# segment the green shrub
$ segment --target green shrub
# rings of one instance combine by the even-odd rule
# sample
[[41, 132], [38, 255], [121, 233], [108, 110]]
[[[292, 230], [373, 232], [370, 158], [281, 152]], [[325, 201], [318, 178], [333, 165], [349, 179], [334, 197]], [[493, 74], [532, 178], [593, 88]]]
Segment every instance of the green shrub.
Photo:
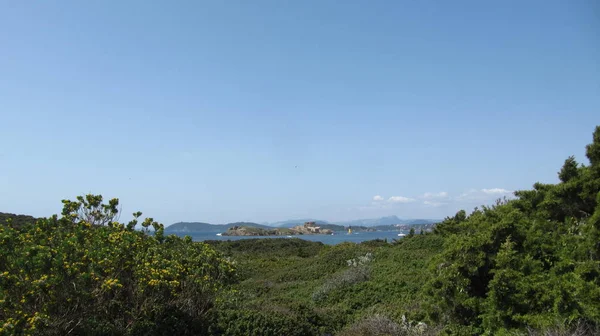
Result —
[[337, 335], [341, 336], [423, 336], [438, 335], [440, 331], [438, 328], [433, 328], [421, 322], [415, 323], [408, 322], [403, 315], [401, 323], [396, 322], [384, 315], [374, 314], [362, 318], [348, 327]]
[[134, 214], [136, 219], [126, 225], [113, 221], [118, 204], [116, 198], [104, 205], [100, 196], [89, 195], [76, 202], [64, 201], [63, 216], [37, 220], [36, 224], [17, 227], [0, 225], [0, 334], [40, 333], [47, 334], [159, 334], [163, 333], [194, 334], [208, 329], [211, 322], [211, 310], [216, 296], [220, 289], [233, 280], [234, 271], [232, 265], [206, 244], [192, 242], [190, 238], [162, 237], [163, 226], [147, 218], [141, 225], [146, 229], [151, 226], [155, 229], [155, 235], [133, 230], [141, 213]]
[[312, 295], [312, 299], [315, 301], [323, 301], [331, 291], [338, 290], [342, 290], [347, 287], [368, 280], [370, 273], [370, 268], [365, 265], [358, 265], [347, 269], [335, 274], [325, 281], [325, 283], [316, 290]]
[[534, 189], [514, 192], [518, 199], [498, 201], [495, 206], [478, 209], [468, 216], [463, 210], [436, 226], [436, 232], [445, 237], [444, 251], [432, 261], [430, 268], [432, 276], [423, 294], [428, 305], [426, 309], [431, 319], [446, 326], [449, 332], [463, 332], [468, 329], [476, 333], [498, 334], [524, 331], [527, 327], [542, 331], [557, 326], [567, 329], [580, 323], [594, 326], [600, 324], [600, 156], [600, 127], [596, 127], [594, 142], [586, 148], [591, 165], [578, 165], [573, 157], [568, 158], [559, 173], [560, 183], [554, 185], [535, 183]]

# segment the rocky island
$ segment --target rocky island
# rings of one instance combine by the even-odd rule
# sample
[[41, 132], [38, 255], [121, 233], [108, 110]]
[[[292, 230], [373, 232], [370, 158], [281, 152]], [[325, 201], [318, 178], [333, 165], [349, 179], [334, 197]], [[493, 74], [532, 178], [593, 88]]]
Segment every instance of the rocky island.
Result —
[[296, 235], [333, 234], [333, 231], [329, 229], [324, 229], [316, 225], [316, 222], [306, 222], [302, 225], [300, 225], [290, 228], [279, 228], [267, 229], [248, 226], [236, 226], [229, 228], [226, 232], [222, 233], [222, 236], [281, 236]]

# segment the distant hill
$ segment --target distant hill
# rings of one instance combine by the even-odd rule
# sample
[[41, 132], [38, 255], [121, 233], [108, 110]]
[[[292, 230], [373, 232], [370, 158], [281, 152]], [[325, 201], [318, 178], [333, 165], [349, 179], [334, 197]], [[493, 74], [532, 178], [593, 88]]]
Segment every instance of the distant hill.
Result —
[[260, 228], [267, 229], [272, 229], [273, 227], [256, 223], [248, 222], [240, 222], [224, 224], [214, 224], [199, 222], [179, 222], [171, 225], [165, 228], [165, 233], [173, 233], [196, 232], [223, 232], [232, 227], [237, 226], [243, 226]]
[[342, 222], [335, 223], [340, 225], [349, 226], [369, 226], [388, 225], [401, 224], [403, 221], [396, 216], [389, 216], [385, 217], [371, 219], [361, 219]]
[[335, 223], [339, 225], [350, 226], [365, 226], [369, 227], [380, 226], [396, 225], [401, 224], [406, 225], [427, 224], [431, 224], [436, 223], [442, 220], [422, 219], [401, 219], [394, 215], [395, 216], [390, 216], [372, 219], [361, 219], [349, 221]]
[[5, 225], [8, 219], [12, 219], [12, 225], [15, 227], [20, 227], [26, 224], [30, 223], [34, 223], [37, 219], [31, 216], [27, 215], [19, 215], [10, 213], [6, 213], [0, 212], [0, 225]]
[[413, 220], [409, 220], [405, 223], [402, 224], [413, 225], [421, 225], [434, 224], [442, 221], [443, 220], [439, 220], [421, 219], [417, 219]]
[[435, 227], [436, 223], [429, 223], [423, 224], [417, 223], [415, 224], [407, 224], [385, 225], [381, 225], [373, 227], [375, 229], [381, 231], [408, 231], [412, 228], [418, 231], [420, 230], [429, 231], [433, 229]]
[[331, 230], [335, 232], [345, 231], [346, 229], [345, 227], [341, 225], [331, 224], [316, 224], [323, 229], [327, 229]]
[[330, 224], [330, 222], [324, 220], [312, 219], [290, 219], [292, 220], [279, 221], [281, 222], [268, 223], [269, 226], [276, 227], [290, 228], [298, 225], [302, 225], [306, 222], [314, 222], [318, 225], [321, 225]]

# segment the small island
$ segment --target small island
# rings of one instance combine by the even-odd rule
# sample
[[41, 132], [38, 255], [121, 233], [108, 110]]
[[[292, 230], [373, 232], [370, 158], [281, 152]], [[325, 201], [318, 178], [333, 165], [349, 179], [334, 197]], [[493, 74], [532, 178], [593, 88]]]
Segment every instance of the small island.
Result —
[[230, 228], [225, 232], [220, 235], [224, 236], [278, 236], [301, 235], [312, 235], [319, 234], [330, 235], [334, 232], [330, 229], [324, 229], [316, 225], [316, 222], [306, 222], [302, 225], [300, 225], [290, 228], [281, 228], [267, 229], [248, 226], [235, 226]]

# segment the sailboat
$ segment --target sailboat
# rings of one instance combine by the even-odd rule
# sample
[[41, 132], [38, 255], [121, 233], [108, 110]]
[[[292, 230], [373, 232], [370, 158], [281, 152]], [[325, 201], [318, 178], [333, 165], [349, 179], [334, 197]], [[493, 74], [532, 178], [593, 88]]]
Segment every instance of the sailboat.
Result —
[[352, 229], [350, 228], [348, 228], [348, 234], [352, 234]]

